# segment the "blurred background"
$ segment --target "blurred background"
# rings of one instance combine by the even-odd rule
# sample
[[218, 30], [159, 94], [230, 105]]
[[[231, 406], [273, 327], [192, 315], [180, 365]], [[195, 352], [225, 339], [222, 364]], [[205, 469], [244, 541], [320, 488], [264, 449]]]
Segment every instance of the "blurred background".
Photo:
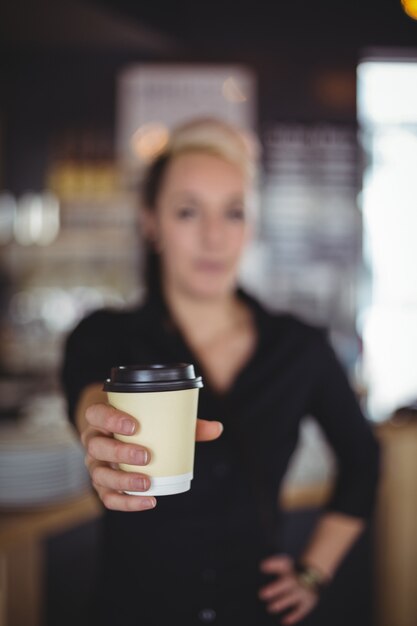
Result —
[[[63, 343], [68, 333], [85, 314], [102, 306], [126, 306], [140, 302], [142, 254], [135, 190], [142, 166], [163, 146], [173, 125], [196, 114], [221, 116], [258, 134], [262, 150], [257, 233], [243, 264], [241, 282], [272, 310], [287, 310], [325, 326], [364, 408], [384, 446], [385, 471], [376, 523], [343, 569], [332, 605], [342, 602], [347, 580], [362, 608], [363, 626], [416, 626], [417, 610], [416, 476], [417, 324], [417, 8], [415, 0], [311, 1], [270, 3], [265, 0], [142, 2], [127, 0], [15, 0], [0, 6], [0, 626], [86, 623], [85, 599], [94, 574], [94, 549], [99, 508], [89, 494], [82, 452], [67, 421], [59, 380]], [[296, 552], [313, 521], [333, 474], [332, 456], [314, 423], [307, 417], [282, 498], [288, 510], [288, 548]], [[64, 617], [58, 606], [71, 597], [71, 609]], [[82, 573], [76, 563], [87, 554]]]

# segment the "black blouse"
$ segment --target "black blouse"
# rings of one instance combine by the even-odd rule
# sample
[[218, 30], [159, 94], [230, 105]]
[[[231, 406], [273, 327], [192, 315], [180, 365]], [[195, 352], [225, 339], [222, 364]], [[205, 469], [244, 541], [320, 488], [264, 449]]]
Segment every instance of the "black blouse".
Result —
[[[238, 562], [255, 561], [279, 548], [279, 517], [277, 495], [291, 456], [296, 446], [301, 418], [312, 415], [319, 423], [336, 456], [337, 476], [327, 509], [362, 518], [369, 517], [373, 508], [378, 472], [378, 447], [370, 426], [364, 417], [344, 372], [323, 331], [286, 314], [270, 314], [253, 298], [239, 291], [253, 313], [258, 335], [257, 347], [226, 393], [218, 393], [211, 387], [203, 369], [170, 319], [168, 310], [162, 300], [154, 296], [138, 309], [130, 311], [99, 311], [84, 319], [69, 337], [66, 346], [62, 377], [68, 400], [69, 414], [73, 418], [79, 394], [88, 383], [104, 381], [113, 365], [152, 362], [192, 362], [205, 383], [199, 401], [199, 418], [223, 421], [225, 431], [217, 441], [196, 443], [194, 475], [191, 490], [184, 494], [159, 498], [155, 509], [137, 514], [107, 513], [109, 528], [129, 533], [133, 542], [139, 527], [149, 538], [149, 554], [155, 549], [154, 537], [160, 553], [166, 555], [165, 568], [185, 569], [190, 573], [231, 567]], [[147, 547], [138, 541], [136, 547], [146, 559]], [[182, 548], [176, 552], [175, 543]]]

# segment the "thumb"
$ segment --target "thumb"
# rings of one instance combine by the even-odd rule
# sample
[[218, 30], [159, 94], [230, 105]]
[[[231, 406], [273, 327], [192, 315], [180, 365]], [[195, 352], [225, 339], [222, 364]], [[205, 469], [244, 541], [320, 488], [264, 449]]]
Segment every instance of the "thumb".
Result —
[[288, 555], [276, 555], [263, 560], [260, 565], [260, 570], [266, 573], [284, 574], [292, 572], [293, 568], [293, 558]]
[[219, 437], [223, 430], [223, 425], [218, 421], [212, 421], [197, 419], [196, 436], [196, 441], [210, 441], [215, 439]]

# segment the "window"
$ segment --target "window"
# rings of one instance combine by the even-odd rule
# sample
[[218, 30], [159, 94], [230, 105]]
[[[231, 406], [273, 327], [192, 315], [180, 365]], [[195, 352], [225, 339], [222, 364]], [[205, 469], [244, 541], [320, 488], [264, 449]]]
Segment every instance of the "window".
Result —
[[365, 59], [358, 65], [358, 112], [361, 140], [365, 158], [361, 199], [364, 229], [364, 252], [366, 271], [359, 321], [363, 338], [364, 374], [368, 389], [368, 408], [371, 419], [382, 420], [389, 416], [394, 409], [417, 401], [417, 50], [415, 55], [391, 56], [387, 55]]

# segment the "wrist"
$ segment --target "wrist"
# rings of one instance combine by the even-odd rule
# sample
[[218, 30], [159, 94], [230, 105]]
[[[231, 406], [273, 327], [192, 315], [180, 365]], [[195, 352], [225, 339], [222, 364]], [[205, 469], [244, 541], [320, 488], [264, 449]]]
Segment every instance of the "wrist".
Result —
[[321, 595], [330, 582], [330, 578], [314, 566], [306, 564], [299, 560], [294, 563], [295, 575], [300, 585], [319, 596]]

